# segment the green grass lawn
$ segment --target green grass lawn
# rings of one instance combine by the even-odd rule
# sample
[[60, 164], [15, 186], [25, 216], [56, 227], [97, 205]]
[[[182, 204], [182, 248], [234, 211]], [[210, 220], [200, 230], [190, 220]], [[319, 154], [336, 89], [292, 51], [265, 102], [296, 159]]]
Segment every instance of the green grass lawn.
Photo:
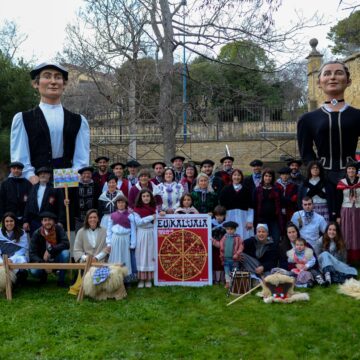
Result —
[[32, 279], [26, 287], [15, 289], [12, 302], [1, 299], [0, 310], [1, 332], [0, 359], [276, 359], [360, 359], [360, 302], [336, 293], [336, 285], [326, 289], [318, 288], [309, 290], [311, 302], [300, 302], [293, 304], [265, 304], [256, 295], [250, 295], [231, 306], [225, 306], [230, 300], [226, 297], [224, 288], [219, 286], [198, 288], [178, 287], [167, 287], [147, 289], [130, 288], [126, 300], [98, 302], [87, 299], [77, 304], [75, 297], [67, 294], [67, 289], [56, 288], [56, 280], [52, 280], [40, 287]]

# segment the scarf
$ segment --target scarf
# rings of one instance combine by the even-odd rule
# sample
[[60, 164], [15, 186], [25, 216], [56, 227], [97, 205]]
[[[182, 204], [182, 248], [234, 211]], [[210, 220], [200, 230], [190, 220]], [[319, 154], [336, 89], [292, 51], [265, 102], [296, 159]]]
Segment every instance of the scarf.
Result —
[[310, 224], [312, 220], [314, 213], [313, 209], [312, 211], [307, 211], [309, 212], [304, 211], [305, 220], [305, 224]]
[[201, 202], [203, 203], [207, 202], [206, 201], [208, 190], [206, 189], [202, 189], [198, 188], [193, 191], [200, 192], [201, 194]]
[[45, 228], [42, 225], [40, 229], [40, 234], [45, 238], [46, 242], [53, 246], [57, 244], [56, 233], [55, 226], [51, 228], [51, 230], [46, 234]]
[[257, 236], [255, 236], [255, 240], [256, 240], [255, 244], [256, 252], [256, 258], [258, 259], [262, 257], [265, 253], [266, 251], [267, 245], [273, 242], [271, 238], [268, 237], [266, 243], [261, 243]]
[[153, 207], [147, 204], [144, 204], [140, 207], [136, 207], [134, 208], [134, 212], [136, 212], [142, 218], [152, 215], [156, 213], [156, 207]]
[[346, 184], [342, 181], [339, 182], [337, 186], [337, 190], [341, 190], [342, 191], [346, 190], [350, 190], [350, 194], [349, 195], [350, 199], [354, 202], [356, 198], [356, 189], [360, 188], [360, 184], [358, 176], [357, 178], [356, 176], [353, 182], [351, 182], [351, 180], [347, 177], [344, 179], [346, 180]]
[[112, 213], [110, 217], [114, 224], [118, 224], [127, 229], [130, 229], [131, 225], [130, 224], [129, 216], [130, 214], [128, 210], [127, 209], [125, 210], [118, 210]]
[[295, 172], [291, 172], [291, 178], [296, 179], [301, 177], [301, 172], [299, 171]]
[[236, 192], [240, 191], [242, 188], [242, 184], [233, 184], [233, 187]]
[[323, 199], [326, 199], [326, 194], [323, 189], [324, 188], [324, 184], [322, 180], [320, 180], [315, 184], [311, 184], [309, 180], [306, 180], [303, 185], [309, 189], [306, 195], [312, 198], [317, 195], [318, 196]]
[[291, 184], [290, 183], [289, 181], [285, 182], [280, 178], [275, 181], [282, 186], [283, 190], [283, 194], [285, 195], [285, 193], [287, 185]]

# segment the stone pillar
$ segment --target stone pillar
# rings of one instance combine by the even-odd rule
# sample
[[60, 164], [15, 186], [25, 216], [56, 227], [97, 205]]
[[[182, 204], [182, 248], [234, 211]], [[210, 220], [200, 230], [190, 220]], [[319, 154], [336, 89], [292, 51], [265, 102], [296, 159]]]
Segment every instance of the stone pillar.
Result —
[[314, 38], [309, 41], [309, 43], [312, 49], [310, 53], [306, 58], [308, 61], [307, 69], [308, 85], [308, 111], [312, 111], [318, 108], [318, 101], [321, 96], [317, 83], [318, 76], [318, 72], [321, 66], [322, 60], [323, 55], [318, 52], [316, 48], [318, 44], [318, 39]]

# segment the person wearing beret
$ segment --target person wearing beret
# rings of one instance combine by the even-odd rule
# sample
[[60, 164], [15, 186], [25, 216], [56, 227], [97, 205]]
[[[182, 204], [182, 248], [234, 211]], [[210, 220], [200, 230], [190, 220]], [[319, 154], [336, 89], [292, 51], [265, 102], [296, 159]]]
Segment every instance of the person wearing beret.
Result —
[[65, 226], [66, 222], [63, 192], [62, 189], [55, 189], [50, 180], [52, 173], [52, 169], [45, 167], [41, 167], [34, 172], [39, 177], [39, 182], [33, 186], [26, 203], [23, 222], [24, 220], [23, 230], [30, 232], [30, 237], [41, 225], [41, 220], [39, 214], [45, 211], [50, 211], [56, 215], [60, 225]]
[[74, 188], [72, 194], [70, 201], [70, 215], [71, 227], [76, 232], [82, 227], [88, 210], [93, 209], [98, 207], [98, 199], [101, 194], [101, 190], [92, 178], [93, 171], [93, 167], [88, 166], [77, 170], [80, 175], [79, 186]]
[[[124, 195], [124, 196], [128, 197], [131, 186], [130, 182], [128, 179], [124, 178], [124, 173], [126, 165], [120, 162], [116, 162], [110, 165], [113, 172], [112, 176], [115, 176], [117, 179], [117, 189], [121, 191]], [[102, 189], [102, 192], [107, 191], [108, 187], [107, 183], [105, 183]]]
[[126, 164], [129, 174], [127, 177], [127, 178], [129, 182], [129, 190], [130, 192], [130, 188], [135, 185], [138, 181], [138, 175], [137, 177], [138, 170], [141, 165], [140, 163], [135, 160], [131, 160], [126, 163]]
[[155, 176], [151, 179], [151, 183], [152, 182], [156, 185], [158, 185], [164, 181], [164, 179], [163, 177], [166, 166], [167, 165], [163, 162], [161, 161], [157, 161], [152, 164], [152, 167], [154, 171]]
[[254, 199], [256, 189], [260, 184], [261, 180], [261, 176], [263, 167], [263, 163], [260, 159], [255, 159], [250, 162], [249, 166], [253, 167], [252, 168], [252, 174], [244, 178], [244, 186], [249, 189], [252, 195], [252, 198], [254, 202]]
[[21, 226], [22, 226], [25, 207], [29, 195], [32, 188], [32, 184], [28, 180], [23, 177], [23, 171], [24, 165], [19, 162], [12, 162], [9, 167], [10, 167], [10, 173], [9, 177], [2, 182], [0, 189], [0, 218], [7, 212], [11, 212], [15, 214]]
[[291, 169], [288, 167], [283, 167], [278, 170], [279, 178], [275, 181], [275, 186], [279, 191], [281, 195], [280, 199], [281, 209], [282, 223], [283, 227], [282, 231], [282, 235], [285, 235], [285, 225], [290, 221], [293, 214], [295, 212], [298, 210], [297, 200], [298, 198], [298, 186], [290, 181], [290, 177]]
[[226, 156], [220, 159], [220, 163], [222, 164], [222, 170], [219, 171], [215, 173], [215, 177], [220, 177], [222, 180], [224, 184], [224, 186], [232, 184], [231, 183], [231, 174], [233, 170], [233, 166], [234, 158], [231, 156]]
[[111, 174], [111, 173], [108, 169], [109, 162], [109, 158], [105, 156], [100, 156], [95, 159], [95, 163], [97, 164], [97, 169], [95, 172], [94, 171], [92, 176], [93, 180], [97, 185], [99, 189], [102, 189], [108, 178]]
[[180, 182], [181, 178], [184, 176], [185, 172], [185, 170], [183, 166], [185, 159], [185, 157], [178, 155], [177, 155], [170, 159], [172, 166], [172, 167], [175, 173], [175, 180], [176, 182]]
[[10, 143], [11, 161], [21, 161], [24, 165], [24, 177], [34, 184], [39, 182], [34, 170], [44, 166], [52, 168], [71, 168], [78, 169], [89, 165], [90, 132], [87, 120], [81, 115], [70, 112], [62, 106], [61, 99], [68, 80], [68, 72], [62, 65], [47, 62], [39, 65], [32, 69], [30, 76], [32, 80], [32, 86], [40, 92], [40, 104], [35, 108], [25, 112], [20, 112], [15, 115], [12, 122]]
[[216, 247], [220, 249], [220, 258], [223, 265], [224, 266], [225, 280], [226, 281], [225, 288], [229, 288], [230, 284], [230, 272], [235, 268], [239, 269], [239, 263], [244, 247], [243, 240], [240, 235], [235, 232], [238, 227], [238, 223], [231, 221], [225, 221], [222, 226], [226, 229], [226, 233], [219, 242], [215, 239], [212, 239], [212, 244]]
[[293, 159], [289, 159], [287, 163], [287, 165], [291, 170], [290, 177], [290, 181], [294, 183], [298, 186], [299, 186], [303, 183], [304, 179], [304, 176], [301, 174], [300, 169], [302, 162], [301, 160]]
[[220, 193], [224, 185], [222, 179], [219, 177], [215, 177], [213, 173], [214, 165], [215, 165], [214, 161], [213, 161], [209, 159], [205, 159], [207, 160], [203, 160], [200, 164], [200, 172], [204, 173], [205, 174], [209, 177], [210, 184], [212, 187], [215, 193], [218, 194]]
[[[70, 254], [69, 250], [70, 244], [66, 234], [62, 227], [55, 224], [57, 220], [56, 215], [50, 212], [44, 212], [40, 214], [41, 222], [41, 227], [34, 232], [30, 240], [29, 253], [30, 262], [43, 263], [55, 262], [58, 263], [68, 263]], [[40, 279], [41, 284], [42, 283], [46, 282], [48, 273], [47, 271], [39, 269], [31, 269], [30, 271], [33, 276]], [[58, 278], [58, 286], [65, 287], [65, 270], [60, 270]]]

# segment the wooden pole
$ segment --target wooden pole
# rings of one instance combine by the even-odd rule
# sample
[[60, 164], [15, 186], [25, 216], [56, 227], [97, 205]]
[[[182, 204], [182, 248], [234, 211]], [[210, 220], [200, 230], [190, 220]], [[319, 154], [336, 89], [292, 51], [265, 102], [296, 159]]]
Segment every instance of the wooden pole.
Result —
[[65, 186], [65, 192], [66, 214], [66, 218], [67, 234], [69, 242], [70, 242], [70, 220], [69, 205], [68, 203], [69, 199], [68, 188], [69, 187]]
[[262, 283], [261, 282], [253, 288], [248, 291], [235, 299], [226, 305], [228, 306], [236, 302], [247, 295], [254, 291], [256, 289], [260, 287]]
[[92, 260], [92, 256], [90, 255], [88, 255], [87, 260], [86, 262], [84, 271], [80, 288], [77, 299], [78, 303], [79, 302], [83, 300], [83, 295], [84, 291], [83, 286], [83, 282], [85, 278], [85, 276], [91, 266]]
[[8, 256], [5, 254], [4, 256], [3, 254], [3, 259], [5, 271], [6, 279], [6, 297], [8, 301], [12, 300], [12, 287], [10, 273]]

